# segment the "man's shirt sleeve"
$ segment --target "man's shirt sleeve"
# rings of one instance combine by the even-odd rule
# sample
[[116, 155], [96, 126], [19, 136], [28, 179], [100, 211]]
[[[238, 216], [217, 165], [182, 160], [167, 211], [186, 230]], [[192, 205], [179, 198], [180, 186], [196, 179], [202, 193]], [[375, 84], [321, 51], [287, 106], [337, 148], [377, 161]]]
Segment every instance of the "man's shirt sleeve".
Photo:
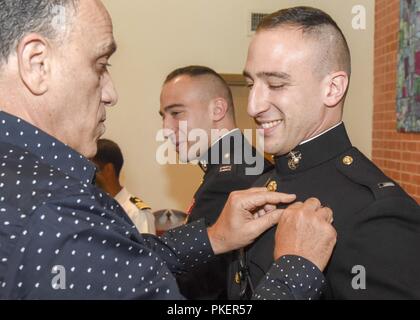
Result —
[[261, 281], [254, 294], [253, 299], [260, 300], [312, 300], [319, 299], [322, 293], [322, 290], [325, 285], [325, 278], [321, 271], [311, 262], [301, 257], [295, 256], [283, 256], [273, 264], [271, 268], [266, 275]]
[[98, 202], [94, 195], [68, 195], [62, 199], [43, 204], [33, 211], [26, 227], [22, 231], [11, 259], [8, 263], [8, 272], [2, 284], [7, 292], [5, 296], [11, 299], [170, 299], [182, 299], [172, 272], [181, 272], [206, 259], [213, 255], [203, 222], [199, 221], [189, 226], [165, 234], [161, 239], [151, 236], [142, 237], [133, 225], [128, 222], [124, 213], [114, 201]]

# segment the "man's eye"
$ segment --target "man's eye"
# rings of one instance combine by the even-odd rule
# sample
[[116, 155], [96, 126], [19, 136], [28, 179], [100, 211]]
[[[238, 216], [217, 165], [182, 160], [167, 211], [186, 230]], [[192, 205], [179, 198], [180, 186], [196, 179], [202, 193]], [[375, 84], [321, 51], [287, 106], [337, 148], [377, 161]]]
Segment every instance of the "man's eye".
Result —
[[112, 65], [108, 63], [101, 63], [100, 66], [101, 64], [101, 69], [104, 71], [108, 71], [108, 68], [112, 67]]
[[285, 87], [285, 84], [269, 84], [268, 86], [270, 90], [277, 90], [281, 89]]
[[252, 83], [248, 83], [246, 84], [247, 88], [252, 89], [252, 88], [254, 84]]
[[171, 116], [174, 117], [175, 117], [181, 114], [183, 112], [179, 112], [173, 111], [172, 113], [171, 111]]

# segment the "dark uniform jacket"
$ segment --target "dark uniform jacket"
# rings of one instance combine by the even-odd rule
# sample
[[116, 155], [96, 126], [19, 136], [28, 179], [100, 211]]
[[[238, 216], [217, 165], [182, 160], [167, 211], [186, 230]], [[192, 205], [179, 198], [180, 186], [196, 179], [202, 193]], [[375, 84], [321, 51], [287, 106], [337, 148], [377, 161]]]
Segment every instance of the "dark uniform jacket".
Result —
[[[338, 240], [331, 259], [324, 273], [327, 280], [327, 288], [323, 297], [327, 299], [367, 299], [420, 298], [420, 206], [404, 192], [398, 184], [390, 179], [359, 151], [351, 145], [343, 123], [317, 138], [297, 147], [291, 154], [275, 158], [275, 169], [264, 175], [256, 184], [260, 186], [271, 182], [271, 186], [277, 186], [277, 192], [296, 193], [299, 201], [304, 201], [311, 197], [317, 197], [323, 205], [332, 208], [334, 215], [333, 225], [338, 232]], [[246, 261], [251, 281], [257, 284], [273, 262], [273, 253], [275, 227], [266, 232], [252, 245], [246, 249]], [[234, 280], [239, 267], [238, 261], [230, 265], [230, 296], [234, 298], [238, 297], [239, 286]]]
[[[208, 226], [216, 221], [232, 191], [250, 188], [264, 171], [273, 166], [259, 154], [248, 142], [238, 128], [222, 138], [211, 147], [206, 155], [201, 158], [200, 165], [204, 172], [203, 182], [196, 192], [189, 213], [188, 223], [204, 218]], [[223, 299], [227, 298], [226, 292], [227, 270], [229, 254], [219, 257], [211, 263], [187, 274], [182, 275], [178, 280], [181, 291], [188, 299]], [[253, 169], [261, 168], [260, 172], [255, 171], [252, 176], [248, 170]], [[250, 151], [253, 157], [258, 156], [258, 161], [251, 161]]]

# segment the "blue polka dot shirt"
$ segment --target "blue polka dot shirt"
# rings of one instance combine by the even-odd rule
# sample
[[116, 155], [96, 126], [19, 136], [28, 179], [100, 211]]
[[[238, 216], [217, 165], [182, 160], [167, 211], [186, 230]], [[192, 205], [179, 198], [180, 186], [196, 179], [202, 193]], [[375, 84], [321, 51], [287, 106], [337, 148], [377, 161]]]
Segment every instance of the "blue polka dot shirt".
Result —
[[[115, 200], [94, 187], [95, 166], [88, 160], [67, 146], [28, 123], [4, 112], [0, 113], [0, 299], [182, 299], [173, 274], [186, 272], [198, 264], [205, 263], [214, 256], [203, 220], [199, 221], [168, 232], [159, 238], [151, 235], [141, 235]], [[290, 268], [290, 264], [303, 265], [298, 257], [288, 257], [288, 263], [281, 259], [275, 263], [256, 291], [254, 299], [287, 298], [316, 298], [325, 278], [308, 261], [305, 266], [318, 275], [305, 280], [305, 291], [291, 287], [300, 281], [286, 283], [288, 278], [279, 270]]]

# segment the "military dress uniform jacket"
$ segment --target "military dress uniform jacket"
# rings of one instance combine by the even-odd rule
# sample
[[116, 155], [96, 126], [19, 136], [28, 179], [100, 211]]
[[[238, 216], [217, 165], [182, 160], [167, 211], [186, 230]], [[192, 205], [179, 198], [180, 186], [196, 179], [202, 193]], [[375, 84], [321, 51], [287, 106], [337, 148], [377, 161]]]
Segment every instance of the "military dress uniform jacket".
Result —
[[[327, 280], [327, 288], [322, 298], [329, 299], [420, 299], [420, 206], [404, 192], [400, 186], [389, 178], [359, 151], [351, 145], [343, 123], [317, 138], [297, 147], [291, 154], [275, 158], [275, 169], [261, 177], [257, 185], [268, 185], [280, 192], [295, 193], [298, 201], [304, 201], [311, 197], [317, 197], [323, 205], [332, 208], [334, 215], [333, 226], [337, 229], [338, 240], [330, 261], [324, 273]], [[273, 254], [275, 227], [267, 231], [252, 245], [244, 251], [251, 282], [258, 283], [273, 261]], [[235, 279], [239, 266], [239, 260], [230, 266], [230, 282], [229, 293], [233, 298], [238, 297], [239, 286]], [[297, 273], [289, 278], [299, 278]]]
[[[260, 174], [272, 167], [271, 163], [263, 158], [248, 142], [239, 129], [235, 129], [223, 137], [212, 146], [206, 155], [201, 158], [200, 166], [204, 172], [202, 184], [195, 193], [193, 203], [189, 210], [188, 222], [196, 221], [204, 218], [209, 226], [216, 221], [232, 191], [250, 188], [258, 178]], [[227, 254], [218, 257], [207, 265], [187, 274], [183, 274], [178, 280], [181, 291], [188, 299], [227, 299], [226, 287], [228, 262], [231, 254]], [[250, 175], [247, 169], [260, 168], [259, 175]], [[259, 156], [258, 160], [254, 162], [250, 161], [249, 152], [254, 156]]]
[[151, 207], [146, 204], [140, 199], [134, 196], [125, 188], [124, 188], [115, 196], [115, 200], [117, 201], [127, 214], [140, 233], [156, 234], [155, 221], [154, 215], [151, 211]]
[[[273, 167], [271, 163], [265, 159], [256, 150], [252, 145], [250, 145], [239, 129], [232, 131], [214, 144], [200, 162], [200, 166], [204, 173], [202, 184], [195, 193], [193, 203], [189, 211], [189, 217], [188, 221], [196, 221], [200, 219], [205, 218], [209, 226], [214, 223], [223, 209], [229, 195], [232, 191], [239, 190], [248, 189], [254, 184], [261, 174], [269, 170]], [[251, 162], [251, 158], [244, 154], [252, 151], [253, 157], [258, 156], [259, 172], [256, 171], [257, 174], [249, 174], [249, 169], [256, 167], [255, 160]], [[233, 144], [235, 140], [238, 144]]]

